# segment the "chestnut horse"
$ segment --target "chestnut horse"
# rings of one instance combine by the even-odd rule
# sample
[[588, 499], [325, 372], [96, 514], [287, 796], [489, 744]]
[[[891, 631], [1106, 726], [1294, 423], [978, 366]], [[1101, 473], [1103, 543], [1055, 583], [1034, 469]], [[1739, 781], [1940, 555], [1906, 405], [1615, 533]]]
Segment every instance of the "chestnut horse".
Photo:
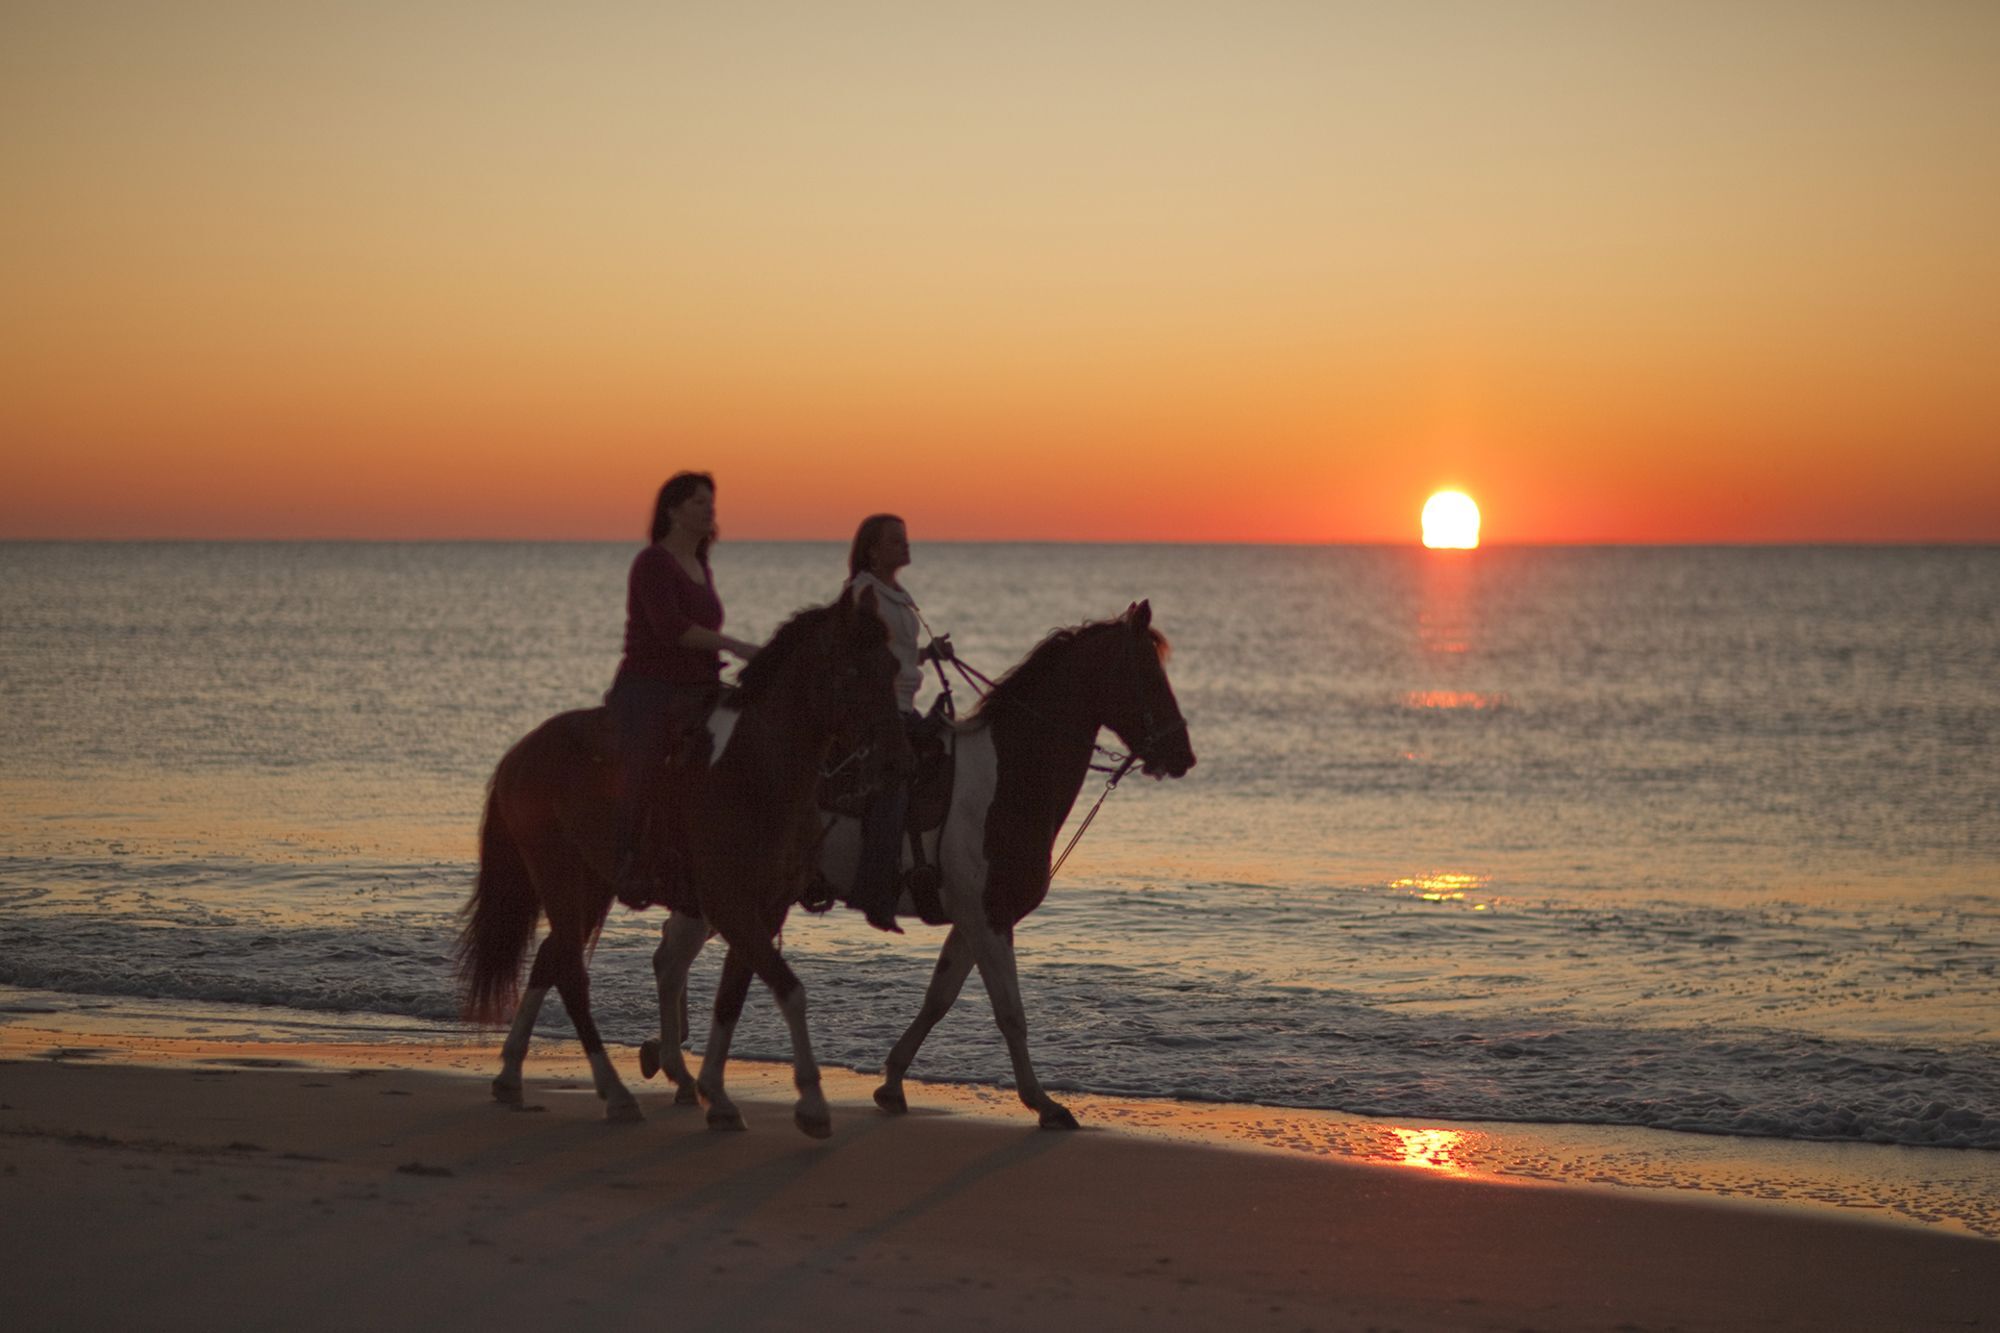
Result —
[[[971, 719], [955, 726], [955, 782], [943, 827], [923, 837], [927, 862], [941, 870], [940, 902], [950, 925], [920, 1012], [887, 1057], [876, 1103], [891, 1114], [907, 1111], [902, 1081], [926, 1036], [952, 1007], [971, 969], [977, 966], [1011, 1058], [1017, 1092], [1045, 1128], [1076, 1128], [1074, 1116], [1041, 1088], [1028, 1053], [1026, 1021], [1013, 948], [1013, 927], [1041, 903], [1050, 885], [1052, 847], [1087, 777], [1099, 728], [1110, 728], [1150, 776], [1183, 776], [1196, 761], [1165, 667], [1166, 642], [1151, 626], [1150, 604], [1140, 601], [1119, 618], [1054, 632], [998, 683]], [[678, 911], [669, 914], [655, 958], [663, 1032], [640, 1048], [641, 1070], [647, 1077], [664, 1067], [683, 1103], [695, 1098], [679, 1042], [687, 973], [713, 925]], [[832, 884], [850, 884], [859, 852], [858, 820], [837, 818], [821, 848], [821, 872]], [[726, 1060], [729, 1032], [712, 1034], [700, 1078], [705, 1086], [719, 1046]], [[898, 914], [916, 914], [906, 891]]]
[[[870, 592], [794, 616], [743, 669], [735, 697], [713, 711], [707, 724], [713, 761], [684, 760], [668, 814], [684, 871], [662, 896], [667, 905], [698, 912], [730, 946], [716, 1002], [718, 1027], [740, 1013], [752, 975], [768, 984], [791, 1032], [799, 1128], [818, 1138], [832, 1132], [807, 1031], [804, 988], [773, 942], [809, 874], [821, 832], [814, 791], [835, 735], [861, 736], [876, 763], [907, 769], [911, 756], [896, 707], [893, 683], [897, 666]], [[492, 780], [481, 829], [481, 864], [457, 952], [467, 1017], [486, 1023], [514, 1014], [492, 1093], [503, 1103], [521, 1100], [522, 1066], [538, 1011], [551, 985], [557, 990], [581, 1041], [609, 1120], [640, 1120], [639, 1104], [614, 1071], [590, 1011], [586, 954], [605, 922], [614, 896], [613, 767], [601, 757], [605, 709], [558, 714], [527, 735], [503, 757]], [[736, 1114], [722, 1093], [719, 1065], [699, 1080], [714, 1123], [727, 1123]], [[522, 993], [519, 967], [543, 914], [550, 924]]]

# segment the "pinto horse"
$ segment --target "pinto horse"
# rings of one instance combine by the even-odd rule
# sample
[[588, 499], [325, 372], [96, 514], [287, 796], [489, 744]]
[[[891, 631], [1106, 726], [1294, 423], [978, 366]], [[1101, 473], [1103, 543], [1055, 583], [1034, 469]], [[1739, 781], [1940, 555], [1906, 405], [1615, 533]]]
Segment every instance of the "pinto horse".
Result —
[[[1010, 1055], [1018, 1094], [1046, 1128], [1076, 1128], [1074, 1116], [1042, 1089], [1029, 1056], [1026, 1021], [1013, 948], [1013, 927], [1042, 902], [1050, 883], [1052, 846], [1084, 783], [1100, 728], [1110, 728], [1150, 775], [1181, 777], [1197, 762], [1164, 665], [1166, 642], [1151, 626], [1150, 604], [1142, 601], [1111, 620], [1054, 632], [999, 682], [971, 719], [956, 726], [955, 778], [949, 811], [940, 830], [924, 836], [926, 860], [941, 870], [940, 903], [951, 924], [920, 1011], [888, 1056], [874, 1101], [891, 1114], [908, 1110], [902, 1082], [925, 1037], [952, 1007], [971, 969], [977, 966]], [[687, 972], [710, 932], [702, 920], [671, 912], [655, 960], [662, 1018], [662, 1038], [644, 1042], [639, 1056], [645, 1077], [664, 1067], [684, 1104], [696, 1096], [679, 1048]], [[821, 871], [834, 884], [850, 883], [859, 851], [858, 820], [836, 819], [821, 848]], [[705, 1085], [717, 1053], [712, 1035], [700, 1076]], [[906, 891], [897, 912], [914, 916], [916, 908]]]
[[[827, 752], [837, 735], [861, 738], [877, 763], [906, 769], [911, 759], [893, 694], [897, 665], [869, 593], [795, 615], [741, 671], [737, 692], [707, 720], [712, 762], [684, 761], [685, 780], [675, 785], [669, 841], [681, 843], [683, 873], [663, 896], [665, 905], [700, 914], [730, 946], [716, 1003], [718, 1024], [739, 1014], [753, 975], [769, 985], [791, 1033], [799, 1128], [818, 1138], [832, 1131], [807, 1031], [805, 991], [773, 943], [810, 870], [821, 831], [813, 799]], [[536, 1017], [550, 986], [557, 990], [581, 1041], [609, 1120], [640, 1120], [642, 1112], [608, 1059], [590, 1011], [586, 955], [606, 920], [614, 895], [613, 767], [601, 756], [605, 709], [558, 714], [527, 735], [503, 757], [492, 780], [481, 829], [481, 864], [457, 951], [466, 1015], [484, 1023], [514, 1014], [492, 1093], [503, 1103], [520, 1101], [523, 1064]], [[710, 1120], [725, 1124], [735, 1113], [721, 1092], [720, 1070], [698, 1086], [713, 1089]], [[519, 982], [521, 962], [544, 914], [549, 925], [522, 993]]]

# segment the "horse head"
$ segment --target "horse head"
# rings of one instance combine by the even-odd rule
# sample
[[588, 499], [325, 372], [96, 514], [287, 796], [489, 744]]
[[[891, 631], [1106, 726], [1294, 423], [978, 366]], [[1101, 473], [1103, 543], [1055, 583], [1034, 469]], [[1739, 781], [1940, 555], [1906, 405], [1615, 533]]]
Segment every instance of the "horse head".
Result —
[[1164, 666], [1169, 651], [1166, 639], [1152, 627], [1149, 600], [1132, 604], [1124, 615], [1109, 624], [1116, 640], [1113, 655], [1102, 678], [1106, 688], [1104, 721], [1139, 762], [1141, 771], [1156, 778], [1183, 776], [1196, 762], [1188, 732]]
[[769, 694], [791, 697], [814, 744], [837, 741], [847, 748], [866, 748], [871, 771], [906, 771], [915, 765], [898, 711], [895, 688], [898, 663], [888, 645], [886, 626], [875, 612], [872, 589], [857, 599], [846, 593], [836, 603], [800, 612], [780, 628], [739, 674], [738, 702], [747, 709]]

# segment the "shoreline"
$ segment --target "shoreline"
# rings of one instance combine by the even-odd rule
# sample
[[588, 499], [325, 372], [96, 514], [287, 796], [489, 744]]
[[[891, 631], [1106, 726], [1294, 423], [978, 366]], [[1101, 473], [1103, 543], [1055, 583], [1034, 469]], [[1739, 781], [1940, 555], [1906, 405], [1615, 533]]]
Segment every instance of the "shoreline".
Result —
[[[1455, 1179], [1586, 1190], [1863, 1220], [2000, 1241], [2000, 1153], [1848, 1142], [1699, 1134], [1635, 1126], [1375, 1117], [1329, 1110], [1076, 1091], [1051, 1085], [1089, 1129], [1126, 1132], [1169, 1143], [1279, 1153]], [[61, 1050], [68, 1059], [173, 1066], [221, 1058], [251, 1069], [264, 1060], [322, 1065], [334, 1060], [376, 1069], [430, 1070], [484, 1080], [497, 1070], [499, 1033], [389, 1016], [294, 1010], [265, 1005], [88, 995], [0, 986], [0, 1059], [44, 1059]], [[1007, 1086], [910, 1078], [912, 1107], [984, 1118], [1015, 1129], [1034, 1122]], [[531, 1082], [589, 1080], [573, 1037], [551, 1034], [536, 1040], [526, 1071]], [[741, 1056], [731, 1062], [732, 1084], [773, 1100], [790, 1098], [787, 1065]], [[873, 1118], [874, 1072], [824, 1065], [829, 1097], [846, 1097]], [[639, 1080], [633, 1047], [609, 1044], [622, 1077], [649, 1109], [665, 1107], [664, 1083]]]
[[1078, 1099], [1087, 1129], [1068, 1134], [1039, 1131], [1004, 1090], [913, 1086], [913, 1113], [894, 1119], [873, 1110], [864, 1077], [827, 1070], [836, 1135], [817, 1144], [793, 1130], [783, 1066], [731, 1065], [751, 1131], [722, 1135], [645, 1084], [643, 1125], [607, 1125], [571, 1042], [536, 1044], [525, 1112], [489, 1100], [493, 1042], [281, 1042], [58, 1031], [18, 1014], [0, 1029], [0, 1176], [23, 1205], [0, 1211], [0, 1239], [23, 1271], [45, 1274], [19, 1308], [19, 1327], [116, 1327], [145, 1307], [165, 1326], [412, 1327], [484, 1317], [713, 1328], [970, 1326], [1133, 1329], [1484, 1328], [1966, 1327], [2000, 1308], [2000, 1252], [1992, 1241], [1824, 1212], [1450, 1175], [1292, 1151], [1254, 1151], [1193, 1121], [1168, 1130]]

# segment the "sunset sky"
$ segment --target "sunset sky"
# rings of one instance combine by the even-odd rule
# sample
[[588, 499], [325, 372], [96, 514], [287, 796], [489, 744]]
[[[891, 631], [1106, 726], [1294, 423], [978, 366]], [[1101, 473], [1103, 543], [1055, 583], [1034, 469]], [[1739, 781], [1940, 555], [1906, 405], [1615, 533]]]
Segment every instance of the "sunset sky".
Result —
[[22, 3], [0, 18], [0, 537], [636, 537], [663, 476], [682, 466], [715, 471], [729, 537], [844, 537], [867, 511], [901, 511], [917, 539], [1415, 541], [1424, 498], [1448, 485], [1479, 500], [1487, 542], [2000, 541], [2000, 5], [1979, 0], [1638, 3], [1062, 3], [956, 4]]

